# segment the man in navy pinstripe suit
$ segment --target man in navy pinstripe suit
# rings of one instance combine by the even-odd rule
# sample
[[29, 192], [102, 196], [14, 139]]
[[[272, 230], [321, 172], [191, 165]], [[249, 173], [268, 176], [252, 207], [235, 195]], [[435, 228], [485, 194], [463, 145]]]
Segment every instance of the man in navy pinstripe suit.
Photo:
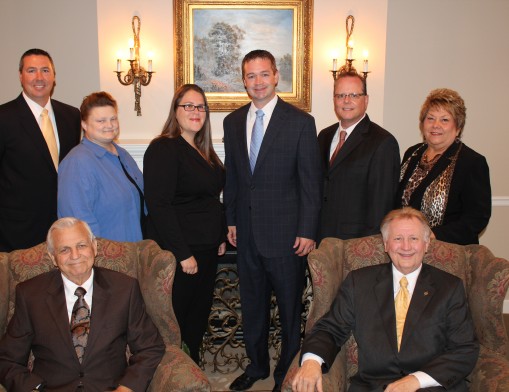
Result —
[[[247, 354], [251, 362], [244, 373], [233, 382], [229, 389], [240, 391], [248, 389], [258, 380], [268, 377], [270, 371], [268, 347], [268, 340], [271, 291], [274, 290], [279, 308], [282, 328], [282, 341], [281, 356], [274, 372], [275, 386], [273, 391], [279, 391], [286, 372], [300, 345], [300, 333], [301, 299], [304, 281], [304, 257], [314, 248], [321, 200], [321, 165], [314, 118], [280, 99], [276, 94], [279, 75], [273, 55], [265, 50], [255, 50], [245, 56], [242, 63], [242, 74], [245, 87], [252, 101], [227, 116], [224, 121], [226, 184], [224, 191], [229, 242], [238, 248], [237, 262], [240, 282], [244, 336]], [[254, 168], [250, 166], [251, 137], [255, 123], [256, 112], [259, 108], [263, 110], [263, 137]]]

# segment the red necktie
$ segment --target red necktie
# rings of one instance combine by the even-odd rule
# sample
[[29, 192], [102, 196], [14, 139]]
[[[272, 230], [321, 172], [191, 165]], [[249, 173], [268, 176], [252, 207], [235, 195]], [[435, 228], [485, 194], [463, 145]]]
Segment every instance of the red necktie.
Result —
[[341, 130], [340, 133], [340, 139], [338, 144], [331, 158], [330, 159], [329, 165], [333, 165], [332, 164], [337, 155], [339, 151], [342, 147], [345, 142], [346, 138], [346, 132], [345, 130]]

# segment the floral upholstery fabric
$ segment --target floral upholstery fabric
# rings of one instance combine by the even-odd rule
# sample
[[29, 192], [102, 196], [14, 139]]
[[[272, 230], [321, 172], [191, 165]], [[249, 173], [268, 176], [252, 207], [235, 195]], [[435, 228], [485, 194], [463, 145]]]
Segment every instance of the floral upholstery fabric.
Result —
[[[180, 348], [180, 333], [171, 304], [171, 294], [176, 264], [175, 258], [171, 252], [161, 250], [155, 242], [148, 240], [135, 243], [125, 242], [117, 242], [98, 238], [98, 253], [95, 264], [102, 267], [122, 272], [138, 279], [147, 310], [158, 329], [166, 345], [166, 352], [154, 375], [149, 390], [154, 392], [167, 391], [211, 391], [209, 382], [202, 370]], [[15, 286], [19, 283], [54, 268], [46, 250], [46, 244], [41, 244], [30, 249], [14, 251], [8, 254], [0, 252], [0, 336], [4, 334], [8, 321], [14, 312]], [[0, 392], [5, 391], [0, 384]]]
[[[509, 261], [495, 257], [486, 247], [479, 245], [462, 246], [433, 240], [424, 258], [424, 262], [451, 273], [461, 278], [464, 282], [469, 304], [481, 349], [477, 364], [469, 378], [471, 382], [470, 392], [509, 392], [509, 342], [503, 320], [502, 310], [504, 298], [509, 286]], [[310, 253], [308, 260], [313, 286], [313, 301], [306, 326], [306, 332], [329, 309], [341, 283], [350, 271], [366, 266], [389, 262], [389, 258], [385, 253], [381, 235], [343, 241], [335, 238], [328, 238], [322, 241], [318, 249]], [[347, 391], [349, 378], [357, 372], [357, 346], [352, 336], [341, 350], [330, 370], [323, 378], [324, 391], [328, 392]], [[283, 391], [291, 391], [291, 382], [298, 368], [300, 352], [294, 360], [286, 376], [283, 386]]]

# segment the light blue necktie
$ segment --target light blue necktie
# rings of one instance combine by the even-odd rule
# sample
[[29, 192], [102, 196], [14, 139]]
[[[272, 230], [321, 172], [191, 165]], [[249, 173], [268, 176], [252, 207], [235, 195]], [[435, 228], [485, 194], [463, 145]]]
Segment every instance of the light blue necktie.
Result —
[[254, 173], [254, 170], [256, 163], [259, 151], [263, 138], [263, 118], [264, 114], [263, 110], [260, 109], [256, 111], [256, 119], [253, 128], [251, 137], [249, 161], [250, 161], [251, 172]]

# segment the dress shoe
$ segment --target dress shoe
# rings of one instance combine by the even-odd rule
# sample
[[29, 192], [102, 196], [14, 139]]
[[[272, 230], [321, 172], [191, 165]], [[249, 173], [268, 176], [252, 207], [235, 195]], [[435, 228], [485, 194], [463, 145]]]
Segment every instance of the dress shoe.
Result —
[[281, 392], [281, 385], [276, 383], [273, 388], [272, 391], [273, 392]]
[[232, 382], [230, 386], [230, 390], [235, 391], [244, 391], [250, 388], [257, 381], [264, 378], [265, 377], [251, 377], [249, 376], [245, 373], [244, 373], [238, 377]]

